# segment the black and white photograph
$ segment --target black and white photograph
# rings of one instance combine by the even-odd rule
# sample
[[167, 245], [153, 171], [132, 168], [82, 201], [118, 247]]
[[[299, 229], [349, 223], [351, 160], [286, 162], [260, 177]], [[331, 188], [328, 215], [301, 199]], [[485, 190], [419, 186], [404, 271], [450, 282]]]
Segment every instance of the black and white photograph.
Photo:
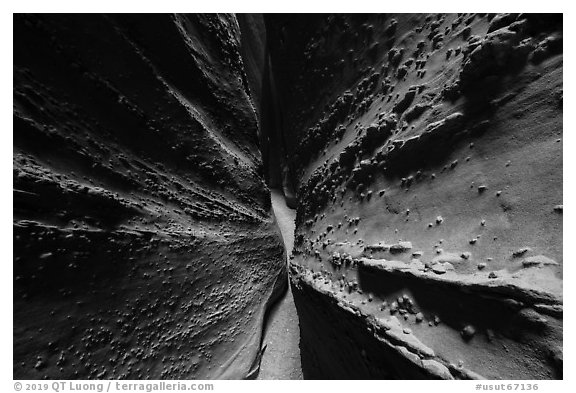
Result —
[[[3, 237], [12, 254], [12, 269], [4, 279], [7, 308], [6, 369], [7, 389], [62, 391], [122, 391], [122, 381], [156, 381], [158, 391], [221, 390], [190, 381], [237, 380], [379, 380], [376, 390], [387, 390], [387, 380], [475, 380], [459, 391], [498, 390], [490, 381], [516, 381], [516, 390], [564, 391], [566, 385], [538, 385], [542, 380], [564, 380], [563, 277], [563, 48], [564, 12], [551, 12], [499, 12], [462, 12], [472, 7], [464, 2], [447, 12], [389, 12], [385, 2], [371, 12], [331, 12], [329, 5], [316, 12], [197, 12], [193, 1], [168, 12], [76, 13], [12, 13], [12, 124], [5, 127], [4, 149], [12, 148], [12, 192], [12, 226]], [[441, 392], [449, 383], [427, 389]]]

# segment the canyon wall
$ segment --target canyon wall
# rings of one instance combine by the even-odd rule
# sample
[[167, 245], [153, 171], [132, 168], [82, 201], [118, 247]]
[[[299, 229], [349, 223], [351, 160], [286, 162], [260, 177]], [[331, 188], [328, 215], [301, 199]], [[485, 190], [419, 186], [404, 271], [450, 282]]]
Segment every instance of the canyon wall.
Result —
[[289, 268], [294, 295], [300, 318], [302, 363], [305, 378], [348, 378], [533, 379], [562, 377], [562, 69], [562, 14], [437, 14], [353, 15], [265, 15], [274, 82], [282, 100], [279, 132], [284, 142], [287, 176], [297, 187], [298, 206], [295, 251]]
[[252, 39], [254, 60], [247, 75], [241, 55], [251, 51], [242, 45], [239, 21], [232, 15], [14, 15], [14, 128], [13, 132], [14, 244], [14, 379], [163, 378], [251, 378], [258, 366], [264, 313], [285, 286], [286, 269], [282, 241], [270, 211], [270, 194], [265, 184], [258, 138], [259, 81], [257, 27]]
[[295, 246], [288, 269], [300, 323], [302, 369], [305, 378], [562, 379], [563, 354], [562, 157], [562, 15], [511, 14], [279, 15], [14, 15], [13, 231], [14, 235], [14, 379], [127, 379], [254, 378], [258, 371], [265, 312], [286, 286], [285, 250], [271, 212], [268, 185], [282, 188], [288, 205], [297, 207]]

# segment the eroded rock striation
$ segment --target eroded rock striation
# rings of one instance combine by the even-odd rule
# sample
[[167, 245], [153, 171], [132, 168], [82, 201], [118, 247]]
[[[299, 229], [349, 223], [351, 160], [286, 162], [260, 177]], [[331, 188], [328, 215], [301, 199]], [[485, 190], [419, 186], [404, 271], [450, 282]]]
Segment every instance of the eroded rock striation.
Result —
[[234, 15], [15, 15], [14, 20], [14, 139], [13, 162], [14, 216], [14, 379], [162, 378], [246, 378], [258, 365], [264, 312], [285, 286], [286, 267], [282, 240], [270, 214], [270, 194], [264, 182], [258, 142], [258, 117], [242, 58], [240, 28]]
[[294, 256], [290, 268], [294, 295], [300, 318], [303, 368], [306, 378], [506, 378], [562, 378], [562, 16], [529, 14], [402, 14], [398, 15], [317, 15], [298, 18], [282, 15], [267, 15], [268, 41], [276, 84], [283, 97], [283, 134], [287, 150], [289, 173], [297, 187], [298, 210]]

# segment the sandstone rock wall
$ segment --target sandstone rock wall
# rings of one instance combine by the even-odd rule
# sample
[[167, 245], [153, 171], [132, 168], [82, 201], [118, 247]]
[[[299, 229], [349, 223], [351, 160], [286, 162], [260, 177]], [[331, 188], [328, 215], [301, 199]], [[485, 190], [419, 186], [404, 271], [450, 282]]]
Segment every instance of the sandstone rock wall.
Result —
[[269, 302], [280, 294], [286, 272], [282, 242], [270, 212], [270, 197], [262, 175], [262, 163], [258, 146], [258, 118], [241, 54], [240, 27], [234, 15], [14, 15], [14, 147], [13, 151], [14, 229], [14, 379], [132, 378], [245, 378], [257, 364], [264, 313]]
[[295, 255], [291, 264], [292, 285], [300, 317], [304, 371], [307, 377], [350, 378], [562, 378], [562, 16], [549, 14], [401, 14], [397, 15], [360, 15], [266, 16], [271, 63], [283, 102], [283, 132], [288, 151], [290, 175], [299, 188]]

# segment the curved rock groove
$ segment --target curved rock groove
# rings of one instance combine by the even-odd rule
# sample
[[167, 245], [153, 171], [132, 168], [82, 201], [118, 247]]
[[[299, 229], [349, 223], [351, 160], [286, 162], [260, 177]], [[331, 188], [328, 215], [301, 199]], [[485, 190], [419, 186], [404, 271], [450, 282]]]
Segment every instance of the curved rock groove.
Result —
[[460, 14], [330, 15], [270, 15], [265, 18], [274, 84], [283, 105], [278, 133], [284, 143], [285, 170], [298, 188], [295, 246], [289, 272], [300, 323], [302, 370], [305, 378], [562, 379], [563, 360], [562, 149], [562, 18], [561, 14]]

